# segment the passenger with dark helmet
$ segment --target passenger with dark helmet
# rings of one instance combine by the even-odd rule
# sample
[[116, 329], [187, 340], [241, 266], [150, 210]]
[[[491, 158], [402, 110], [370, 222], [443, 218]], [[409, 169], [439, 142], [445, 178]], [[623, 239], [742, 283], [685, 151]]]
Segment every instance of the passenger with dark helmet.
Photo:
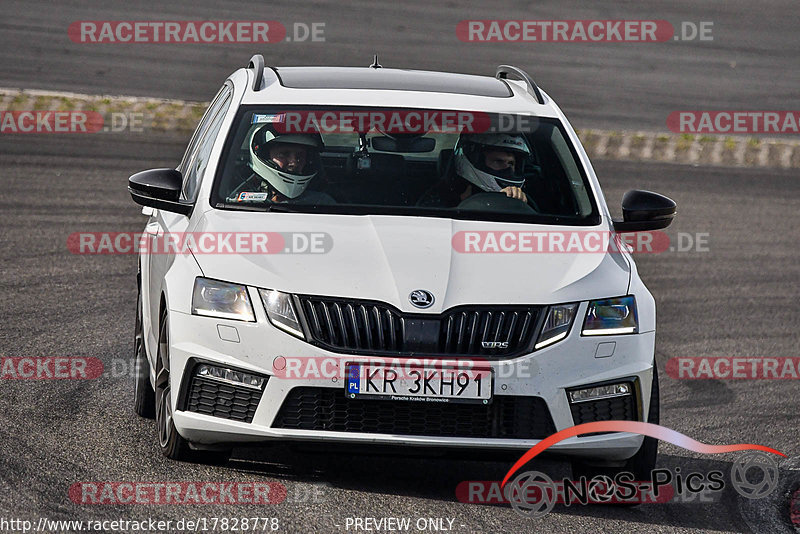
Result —
[[530, 156], [531, 151], [523, 135], [516, 134], [462, 134], [454, 148], [453, 159], [455, 174], [447, 176], [427, 192], [418, 203], [419, 206], [438, 206], [455, 207], [474, 194], [486, 192], [503, 192], [509, 197], [527, 203], [527, 197], [523, 189], [525, 181], [524, 172], [525, 160]]

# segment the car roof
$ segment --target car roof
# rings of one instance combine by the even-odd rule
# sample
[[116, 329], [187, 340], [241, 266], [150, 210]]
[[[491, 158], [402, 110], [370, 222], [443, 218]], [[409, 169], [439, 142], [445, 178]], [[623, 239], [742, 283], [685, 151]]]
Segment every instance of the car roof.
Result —
[[319, 89], [360, 89], [416, 91], [471, 95], [500, 98], [506, 98], [514, 96], [507, 83], [499, 79], [492, 77], [429, 71], [362, 67], [281, 67], [273, 68], [281, 85], [288, 88]]
[[[500, 66], [496, 77], [431, 71], [365, 67], [339, 67], [305, 66], [279, 67], [265, 65], [261, 56], [255, 55], [249, 66], [234, 73], [230, 78], [235, 84], [245, 84], [241, 105], [344, 106], [417, 108], [482, 111], [487, 112], [525, 114], [546, 117], [560, 117], [560, 112], [554, 102], [522, 71], [514, 67]], [[511, 69], [512, 73], [527, 80], [507, 79], [507, 74], [501, 69]]]

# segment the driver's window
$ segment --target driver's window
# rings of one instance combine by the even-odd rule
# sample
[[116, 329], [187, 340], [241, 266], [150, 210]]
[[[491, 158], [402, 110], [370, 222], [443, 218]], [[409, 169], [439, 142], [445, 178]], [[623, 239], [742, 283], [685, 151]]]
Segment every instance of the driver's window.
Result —
[[232, 90], [227, 85], [212, 103], [204, 117], [189, 147], [181, 170], [184, 178], [181, 197], [185, 200], [192, 200], [197, 189], [197, 185], [205, 170], [211, 150], [221, 127], [225, 115], [231, 101]]

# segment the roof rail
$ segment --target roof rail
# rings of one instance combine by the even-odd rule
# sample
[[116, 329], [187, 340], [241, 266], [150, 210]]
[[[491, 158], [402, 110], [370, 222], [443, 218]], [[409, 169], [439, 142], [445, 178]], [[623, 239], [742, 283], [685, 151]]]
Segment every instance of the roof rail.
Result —
[[252, 91], [259, 91], [261, 87], [263, 80], [264, 70], [265, 64], [263, 56], [260, 54], [256, 54], [252, 56], [247, 67], [249, 69], [254, 69], [254, 79], [252, 87]]
[[545, 104], [544, 98], [540, 90], [532, 78], [523, 70], [513, 66], [507, 65], [501, 65], [497, 67], [496, 76], [497, 79], [506, 79], [509, 74], [513, 74], [525, 82], [529, 93], [535, 97], [540, 104]]

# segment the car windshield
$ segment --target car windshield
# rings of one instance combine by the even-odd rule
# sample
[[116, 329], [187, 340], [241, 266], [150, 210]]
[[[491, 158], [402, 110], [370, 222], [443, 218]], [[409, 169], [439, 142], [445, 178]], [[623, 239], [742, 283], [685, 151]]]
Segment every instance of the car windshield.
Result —
[[211, 195], [211, 205], [218, 209], [345, 214], [374, 214], [441, 217], [473, 220], [526, 222], [542, 224], [590, 225], [599, 224], [598, 211], [585, 172], [559, 120], [525, 115], [418, 109], [242, 106], [228, 136]]

